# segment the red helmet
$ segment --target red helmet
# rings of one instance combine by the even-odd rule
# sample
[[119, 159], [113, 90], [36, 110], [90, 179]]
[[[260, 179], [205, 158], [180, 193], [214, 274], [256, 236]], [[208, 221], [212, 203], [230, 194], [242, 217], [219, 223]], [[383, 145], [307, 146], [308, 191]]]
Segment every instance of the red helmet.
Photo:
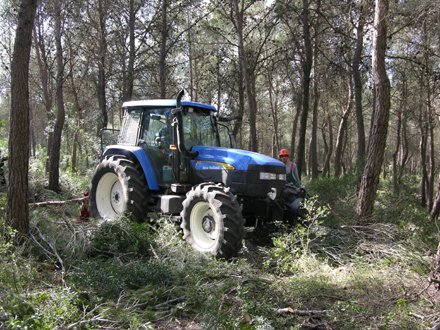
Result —
[[287, 149], [283, 149], [279, 152], [279, 156], [290, 156], [290, 155]]

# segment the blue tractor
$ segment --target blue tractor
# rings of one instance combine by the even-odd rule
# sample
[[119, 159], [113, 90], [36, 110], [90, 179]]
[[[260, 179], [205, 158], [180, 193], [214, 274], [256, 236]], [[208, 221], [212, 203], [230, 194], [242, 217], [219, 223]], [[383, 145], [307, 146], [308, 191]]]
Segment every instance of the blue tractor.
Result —
[[301, 194], [293, 187], [286, 186], [286, 169], [283, 163], [265, 155], [233, 148], [235, 143], [230, 129], [223, 135], [229, 139], [229, 147], [220, 147], [220, 130], [237, 117], [220, 118], [214, 106], [181, 100], [183, 91], [173, 100], [128, 101], [123, 104], [125, 113], [119, 134], [117, 144], [106, 146], [102, 154], [102, 159], [94, 171], [89, 189], [90, 193], [90, 210], [94, 218], [114, 219], [123, 214], [127, 214], [139, 222], [146, 221], [149, 212], [158, 212], [180, 223], [184, 239], [197, 250], [223, 258], [230, 258], [240, 250], [245, 232], [244, 225], [257, 221], [289, 220], [297, 216], [300, 203], [302, 199]]

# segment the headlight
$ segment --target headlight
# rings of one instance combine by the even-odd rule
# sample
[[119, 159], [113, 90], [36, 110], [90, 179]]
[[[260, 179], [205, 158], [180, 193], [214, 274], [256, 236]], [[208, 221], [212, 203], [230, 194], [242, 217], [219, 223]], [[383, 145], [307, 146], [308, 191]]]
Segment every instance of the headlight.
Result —
[[278, 180], [284, 180], [285, 182], [286, 178], [286, 174], [279, 174], [278, 178], [280, 179]]
[[261, 172], [260, 173], [260, 180], [275, 180], [277, 179], [277, 175], [275, 173]]

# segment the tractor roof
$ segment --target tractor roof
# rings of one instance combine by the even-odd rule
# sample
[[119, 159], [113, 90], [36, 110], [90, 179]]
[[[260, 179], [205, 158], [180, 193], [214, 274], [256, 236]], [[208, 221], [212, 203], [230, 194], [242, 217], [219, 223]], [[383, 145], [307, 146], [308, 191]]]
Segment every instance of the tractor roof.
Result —
[[[172, 99], [157, 99], [153, 100], [146, 100], [132, 101], [128, 101], [123, 103], [123, 108], [136, 107], [176, 107], [176, 100]], [[196, 102], [186, 101], [182, 100], [181, 103], [182, 106], [197, 107], [205, 109], [216, 112], [216, 108], [213, 106]]]

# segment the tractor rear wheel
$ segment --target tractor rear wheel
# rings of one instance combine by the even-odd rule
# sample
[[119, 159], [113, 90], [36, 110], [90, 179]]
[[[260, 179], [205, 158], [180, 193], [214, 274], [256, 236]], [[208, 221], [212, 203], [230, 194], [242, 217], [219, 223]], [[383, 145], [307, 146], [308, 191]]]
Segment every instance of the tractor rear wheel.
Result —
[[144, 174], [139, 164], [137, 164], [123, 156], [116, 155], [106, 156], [96, 168], [91, 181], [89, 189], [90, 193], [90, 208], [92, 216], [96, 218], [114, 219], [123, 214], [130, 216], [138, 222], [144, 221], [148, 212], [148, 205], [150, 194]]
[[242, 214], [242, 207], [238, 202], [236, 197], [226, 188], [220, 184], [210, 183], [203, 183], [194, 187], [187, 193], [186, 198], [183, 203], [183, 209], [181, 213], [182, 220], [181, 227], [183, 230], [183, 237], [191, 246], [197, 250], [207, 254], [214, 254], [218, 257], [228, 259], [237, 253], [242, 248], [242, 240], [244, 236], [244, 220]]

